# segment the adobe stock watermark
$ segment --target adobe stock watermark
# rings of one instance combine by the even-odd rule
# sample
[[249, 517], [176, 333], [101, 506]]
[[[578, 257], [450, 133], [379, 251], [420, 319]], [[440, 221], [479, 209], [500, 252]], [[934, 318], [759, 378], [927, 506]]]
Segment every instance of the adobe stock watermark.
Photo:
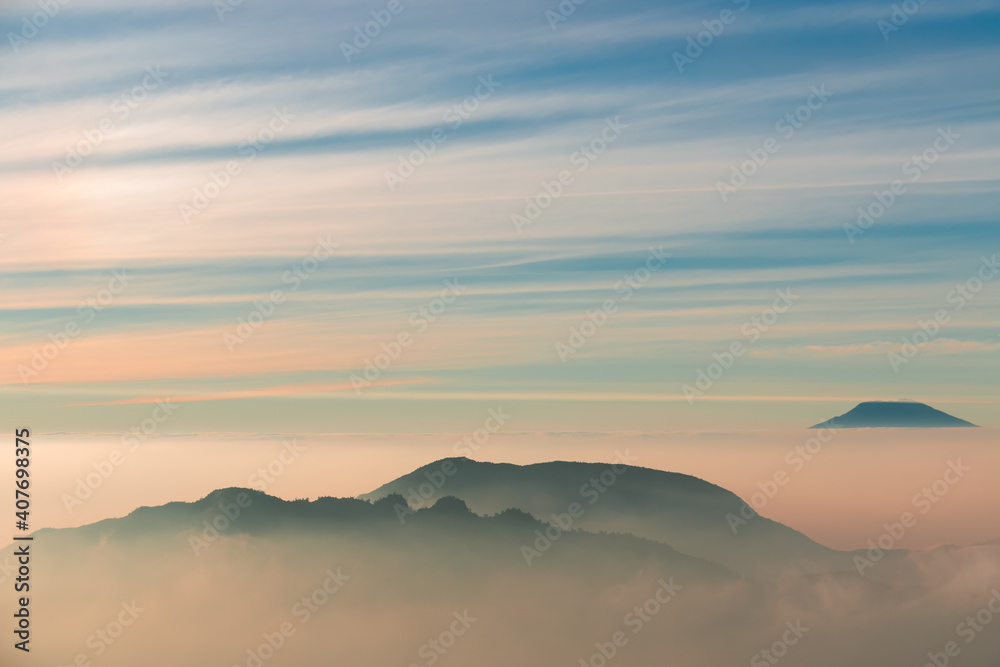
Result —
[[[884, 558], [886, 552], [894, 548], [910, 529], [917, 525], [919, 518], [916, 514], [908, 511], [902, 513], [897, 521], [883, 524], [884, 532], [873, 540], [868, 541], [865, 556], [853, 555], [853, 561], [860, 575]], [[947, 467], [941, 477], [923, 488], [912, 497], [911, 504], [922, 515], [929, 513], [972, 468], [962, 464], [960, 459], [947, 461]]]
[[[672, 57], [679, 73], [683, 74], [685, 68], [703, 55], [704, 51], [714, 44], [716, 39], [722, 35], [728, 26], [734, 23], [740, 14], [728, 8], [720, 12], [718, 18], [702, 21], [705, 29], [687, 38], [687, 45], [683, 52], [675, 51]], [[745, 12], [751, 4], [751, 0], [731, 0], [740, 12]]]
[[28, 16], [23, 16], [21, 22], [21, 28], [19, 32], [7, 32], [7, 38], [15, 54], [19, 53], [22, 47], [35, 38], [51, 19], [58, 15], [63, 7], [69, 4], [70, 0], [38, 0], [37, 4], [40, 10]]
[[557, 30], [558, 25], [567, 21], [575, 12], [577, 7], [585, 3], [587, 0], [561, 0], [554, 9], [548, 9], [543, 13], [553, 33]]
[[[866, 206], [859, 206], [856, 223], [845, 223], [843, 227], [847, 239], [852, 244], [879, 220], [907, 191], [907, 183], [901, 179], [896, 179], [884, 190], [874, 192], [874, 200]], [[901, 168], [903, 175], [908, 177], [910, 183], [917, 183], [924, 175], [944, 154], [948, 152], [961, 136], [950, 128], [937, 128], [938, 135], [930, 145], [918, 155], [914, 155], [902, 164]]]
[[184, 224], [190, 224], [193, 219], [205, 211], [232, 183], [234, 178], [241, 174], [245, 166], [251, 162], [273, 142], [279, 134], [285, 131], [295, 116], [287, 111], [287, 107], [280, 110], [274, 108], [270, 119], [266, 125], [238, 145], [237, 153], [243, 157], [243, 161], [229, 160], [221, 170], [209, 172], [208, 178], [201, 186], [194, 188], [190, 203], [179, 203], [179, 214]]
[[244, 511], [252, 505], [252, 498], [248, 493], [241, 491], [236, 494], [232, 502], [220, 502], [217, 506], [217, 512], [209, 519], [203, 520], [200, 534], [188, 534], [188, 543], [196, 557], [201, 555], [213, 543], [220, 539], [225, 531], [242, 515]]
[[[583, 319], [576, 325], [570, 327], [566, 342], [560, 341], [555, 342], [555, 350], [564, 365], [570, 357], [580, 351], [605, 325], [610, 317], [619, 311], [618, 297], [603, 300], [599, 308], [587, 310]], [[653, 273], [661, 268], [672, 254], [664, 251], [662, 245], [658, 248], [649, 247], [650, 254], [645, 263], [615, 283], [614, 287], [615, 293], [623, 295], [620, 301], [625, 302], [630, 300], [636, 291], [646, 284], [651, 278]]]
[[472, 94], [447, 109], [442, 115], [442, 120], [448, 125], [435, 127], [426, 138], [414, 140], [416, 148], [407, 154], [398, 156], [396, 169], [392, 171], [385, 171], [384, 175], [389, 191], [393, 192], [410, 177], [437, 151], [439, 145], [447, 141], [449, 137], [449, 132], [459, 129], [502, 84], [494, 80], [492, 74], [478, 77], [479, 83]]
[[[252, 503], [253, 497], [245, 491], [238, 491], [231, 502], [222, 501], [218, 505], [218, 510], [213, 517], [202, 522], [202, 530], [200, 535], [188, 534], [188, 541], [196, 557], [214, 542], [222, 537], [222, 533], [232, 526], [243, 513]], [[259, 488], [262, 492], [279, 477], [285, 473], [289, 467], [297, 461], [305, 450], [304, 446], [298, 444], [296, 439], [282, 441], [282, 451], [248, 477], [248, 483]]]
[[92, 155], [108, 136], [114, 132], [148, 96], [162, 84], [165, 77], [171, 76], [169, 72], [163, 72], [160, 65], [146, 67], [147, 74], [140, 82], [114, 100], [110, 106], [112, 114], [100, 120], [94, 128], [82, 132], [83, 138], [75, 144], [67, 147], [64, 161], [53, 161], [51, 166], [57, 178], [60, 182], [82, 164], [88, 156]]
[[[693, 404], [696, 397], [702, 396], [714, 386], [715, 382], [722, 378], [725, 373], [734, 366], [736, 359], [744, 355], [748, 349], [748, 344], [740, 340], [733, 340], [723, 353], [712, 353], [714, 361], [706, 367], [697, 369], [694, 385], [684, 384], [681, 389], [689, 404]], [[756, 343], [781, 317], [801, 298], [792, 294], [791, 288], [775, 291], [777, 296], [770, 307], [764, 309], [759, 315], [752, 317], [741, 326], [740, 332], [751, 343]]]
[[260, 467], [246, 479], [249, 486], [263, 492], [292, 465], [297, 462], [307, 448], [298, 442], [298, 437], [290, 440], [282, 439], [280, 452], [264, 465]]
[[[417, 649], [417, 656], [423, 659], [423, 665], [427, 666], [435, 664], [472, 626], [479, 619], [471, 616], [467, 609], [462, 612], [455, 611], [452, 615], [453, 619], [448, 626], [435, 637], [431, 638]], [[407, 667], [421, 667], [421, 663], [411, 662]]]
[[93, 471], [76, 478], [73, 493], [63, 493], [60, 499], [69, 514], [82, 505], [125, 463], [129, 455], [133, 453], [165, 424], [180, 407], [172, 402], [170, 398], [158, 399], [148, 417], [131, 427], [120, 436], [120, 442], [127, 450], [118, 449], [112, 450], [108, 456], [92, 464]]
[[541, 216], [542, 212], [550, 207], [555, 200], [562, 196], [566, 188], [574, 183], [578, 175], [586, 171], [622, 134], [629, 126], [620, 121], [620, 115], [613, 118], [607, 118], [601, 131], [587, 143], [579, 146], [578, 150], [572, 153], [569, 158], [570, 165], [576, 168], [576, 173], [570, 169], [563, 169], [550, 181], [540, 180], [541, 190], [533, 196], [526, 199], [526, 203], [522, 211], [511, 215], [511, 221], [517, 234], [521, 234], [524, 228], [532, 224]]
[[[683, 588], [681, 584], [675, 584], [672, 576], [667, 579], [660, 578], [658, 582], [659, 586], [649, 598], [626, 613], [622, 620], [623, 625], [629, 630], [633, 636], [645, 629], [663, 609], [666, 605], [670, 603]], [[631, 637], [623, 630], [618, 630], [612, 634], [608, 641], [594, 643], [595, 651], [588, 657], [579, 659], [579, 667], [606, 667], [611, 660], [617, 656], [620, 650], [627, 646]]]
[[421, 483], [415, 487], [409, 487], [404, 495], [407, 504], [396, 503], [394, 507], [395, 513], [401, 524], [405, 524], [407, 518], [416, 514], [416, 510], [428, 505], [427, 501], [434, 497], [445, 484], [449, 478], [455, 475], [459, 471], [453, 460], [444, 460], [438, 470], [424, 470], [424, 476], [427, 481]]
[[18, 364], [17, 371], [22, 383], [27, 384], [46, 370], [49, 366], [69, 345], [71, 341], [81, 335], [86, 325], [92, 323], [100, 313], [110, 306], [117, 296], [125, 291], [133, 279], [124, 268], [112, 270], [112, 276], [106, 287], [98, 291], [95, 295], [80, 302], [76, 309], [77, 316], [65, 324], [61, 331], [48, 334], [49, 342], [33, 350], [32, 358], [28, 364]]
[[628, 449], [624, 452], [616, 451], [616, 456], [613, 463], [598, 475], [583, 483], [579, 489], [580, 498], [587, 501], [585, 506], [582, 502], [573, 502], [568, 505], [565, 512], [550, 514], [551, 522], [546, 525], [544, 529], [537, 529], [533, 532], [536, 538], [532, 544], [522, 544], [520, 550], [527, 566], [531, 567], [533, 562], [549, 551], [555, 543], [585, 515], [588, 508], [599, 501], [617, 481], [620, 477], [628, 472], [630, 466], [639, 460], [630, 455]]
[[444, 281], [444, 286], [439, 295], [426, 305], [419, 308], [409, 316], [408, 321], [410, 328], [402, 330], [389, 341], [380, 344], [382, 351], [373, 357], [364, 359], [364, 370], [361, 374], [353, 373], [349, 378], [356, 395], [360, 395], [363, 389], [370, 386], [399, 359], [405, 349], [412, 345], [418, 336], [426, 331], [430, 325], [443, 315], [450, 305], [454, 303], [467, 287], [459, 284], [458, 279], [449, 279]]
[[12, 561], [10, 556], [6, 555], [3, 562], [0, 565], [0, 584], [6, 583], [11, 578], [18, 574], [18, 564], [14, 561]]
[[[394, 509], [397, 517], [402, 525], [418, 509], [431, 506], [430, 500], [434, 498], [450, 478], [459, 471], [453, 460], [444, 460], [438, 470], [424, 470], [424, 476], [427, 480], [415, 486], [410, 486], [403, 495], [407, 504], [396, 503]], [[489, 440], [492, 435], [500, 430], [512, 416], [504, 412], [502, 407], [487, 410], [487, 417], [483, 425], [454, 443], [452, 449], [456, 456], [468, 456], [480, 450]]]
[[90, 653], [82, 652], [77, 654], [68, 664], [74, 667], [90, 667], [92, 660], [105, 654], [110, 647], [123, 635], [126, 629], [132, 626], [145, 609], [139, 606], [134, 598], [131, 602], [123, 601], [120, 605], [120, 610], [113, 619], [104, 626], [88, 636], [86, 640], [86, 647], [90, 649]]
[[918, 328], [909, 335], [902, 337], [900, 347], [887, 353], [887, 359], [894, 372], [898, 374], [901, 368], [909, 363], [925, 348], [938, 337], [942, 330], [951, 320], [954, 313], [960, 311], [984, 289], [985, 285], [994, 280], [1000, 271], [1000, 263], [995, 253], [992, 258], [982, 257], [980, 266], [976, 273], [965, 281], [957, 284], [946, 294], [946, 302], [954, 307], [950, 309], [940, 308], [926, 320], [917, 320]]
[[[994, 588], [990, 591], [992, 595], [985, 605], [973, 614], [969, 615], [956, 626], [955, 633], [964, 640], [965, 647], [970, 644], [1000, 615], [1000, 590]], [[957, 657], [961, 654], [963, 646], [956, 641], [947, 641], [940, 651], [932, 651], [927, 653], [928, 660], [922, 667], [946, 667]]]
[[904, 2], [892, 5], [892, 10], [888, 19], [880, 19], [875, 23], [883, 37], [884, 41], [888, 41], [891, 34], [900, 30], [908, 21], [928, 0], [905, 0]]
[[326, 577], [321, 584], [315, 588], [308, 594], [304, 596], [295, 604], [291, 608], [291, 614], [299, 621], [300, 625], [304, 625], [329, 602], [331, 597], [340, 591], [344, 585], [351, 577], [343, 573], [341, 567], [337, 567], [335, 571], [331, 569], [325, 570]]
[[[716, 186], [722, 201], [726, 202], [731, 194], [735, 193], [746, 185], [753, 176], [767, 163], [771, 156], [779, 151], [782, 145], [781, 140], [769, 136], [758, 149], [746, 149], [748, 159], [738, 164], [731, 165], [730, 170], [731, 174], [728, 182], [717, 181]], [[780, 133], [782, 140], [787, 141], [812, 118], [814, 113], [820, 109], [834, 93], [827, 90], [825, 83], [818, 87], [812, 85], [809, 95], [804, 103], [778, 120], [774, 126], [776, 131]]]
[[776, 664], [788, 654], [790, 647], [797, 645], [810, 629], [804, 625], [799, 618], [794, 623], [790, 621], [786, 622], [784, 631], [780, 638], [751, 658], [750, 663], [752, 667], [769, 667]]
[[388, 0], [385, 9], [371, 10], [372, 20], [354, 27], [354, 39], [350, 42], [342, 41], [339, 46], [346, 62], [351, 63], [352, 59], [360, 54], [371, 45], [372, 41], [376, 38], [392, 23], [393, 17], [399, 15], [406, 7], [401, 0]]
[[759, 516], [759, 512], [778, 494], [779, 490], [790, 482], [794, 474], [799, 472], [810, 462], [820, 454], [824, 447], [832, 441], [838, 432], [834, 423], [833, 428], [818, 429], [815, 435], [807, 439], [805, 443], [793, 447], [785, 454], [784, 461], [789, 467], [790, 471], [782, 467], [778, 469], [767, 479], [756, 483], [757, 491], [752, 492], [747, 501], [741, 505], [738, 516], [730, 512], [724, 516], [734, 535], [751, 520]]
[[332, 600], [335, 595], [340, 592], [351, 577], [343, 573], [341, 567], [337, 567], [336, 571], [327, 568], [323, 582], [290, 607], [290, 615], [299, 622], [297, 627], [292, 620], [284, 620], [271, 632], [265, 632], [260, 635], [263, 640], [259, 645], [246, 648], [244, 667], [261, 667], [275, 656], [280, 649], [294, 636], [299, 628], [307, 623]]
[[496, 433], [511, 419], [511, 415], [504, 412], [502, 406], [495, 409], [489, 409], [483, 425], [453, 444], [452, 450], [455, 455], [468, 457], [479, 451], [489, 440], [492, 435]]
[[253, 307], [245, 317], [239, 317], [234, 328], [222, 334], [222, 340], [231, 353], [235, 352], [238, 346], [249, 340], [263, 324], [274, 316], [278, 306], [287, 300], [287, 293], [297, 291], [339, 247], [328, 235], [325, 239], [318, 238], [312, 251], [289, 269], [282, 274], [281, 282], [288, 289], [280, 288], [271, 291], [266, 299], [253, 301]]
[[243, 4], [244, 0], [213, 0], [212, 6], [215, 10], [220, 23], [224, 21], [227, 14], [234, 12], [237, 8]]

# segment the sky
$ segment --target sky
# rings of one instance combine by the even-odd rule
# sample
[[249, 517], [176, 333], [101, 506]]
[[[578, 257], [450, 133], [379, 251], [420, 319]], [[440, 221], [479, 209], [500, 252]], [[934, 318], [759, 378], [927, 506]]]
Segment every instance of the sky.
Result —
[[684, 2], [335, 2], [56, 0], [3, 3], [0, 54], [0, 318], [0, 390], [6, 429], [30, 422], [40, 432], [119, 434], [147, 424], [161, 433], [462, 433], [480, 425], [488, 408], [504, 407], [519, 416], [514, 432], [651, 433], [680, 430], [800, 429], [846, 411], [861, 399], [917, 399], [984, 426], [998, 427], [1000, 330], [997, 204], [1000, 157], [1000, 1], [892, 3]]

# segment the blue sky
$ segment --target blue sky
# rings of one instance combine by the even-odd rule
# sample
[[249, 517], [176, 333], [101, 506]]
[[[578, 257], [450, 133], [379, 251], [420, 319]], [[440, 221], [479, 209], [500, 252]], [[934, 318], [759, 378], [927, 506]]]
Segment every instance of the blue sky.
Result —
[[[9, 2], [2, 10], [0, 190], [7, 205], [2, 224], [0, 390], [17, 412], [64, 430], [122, 432], [164, 397], [187, 405], [171, 427], [182, 430], [453, 431], [499, 401], [521, 406], [525, 430], [637, 431], [718, 427], [798, 427], [838, 414], [863, 398], [923, 399], [972, 421], [996, 426], [1000, 275], [988, 275], [999, 245], [997, 168], [1000, 163], [1000, 2], [927, 2], [893, 19], [893, 3], [657, 3], [584, 1], [563, 22], [549, 23], [557, 2], [402, 2], [388, 15], [389, 2], [260, 2], [177, 1], [73, 0], [27, 38], [38, 3]], [[691, 402], [684, 393], [735, 341], [746, 350]], [[559, 350], [609, 298], [616, 310], [563, 362]], [[891, 357], [941, 310], [947, 318], [914, 356], [894, 369]], [[881, 195], [897, 179], [902, 190], [862, 235], [845, 232]], [[358, 385], [366, 367], [403, 332], [414, 338], [369, 384]], [[347, 62], [342, 47], [374, 13], [387, 24]], [[447, 279], [464, 287], [423, 330], [410, 318], [439, 299]], [[250, 336], [225, 343], [276, 289], [282, 296]], [[132, 278], [98, 310], [80, 306], [107, 291], [114, 269]], [[563, 174], [561, 191], [528, 226], [513, 222], [546, 196]], [[390, 189], [386, 174], [414, 156], [422, 163]], [[702, 51], [679, 71], [674, 61], [701, 32]], [[75, 322], [81, 329], [47, 358], [44, 347]], [[777, 290], [792, 290], [794, 304], [769, 315]], [[749, 173], [743, 186], [719, 195], [736, 168]], [[671, 256], [646, 275], [651, 246]], [[306, 268], [323, 238], [338, 248]], [[978, 277], [984, 283], [966, 299], [954, 291]], [[68, 171], [70, 148], [90, 153]], [[748, 322], [774, 315], [766, 330]]]

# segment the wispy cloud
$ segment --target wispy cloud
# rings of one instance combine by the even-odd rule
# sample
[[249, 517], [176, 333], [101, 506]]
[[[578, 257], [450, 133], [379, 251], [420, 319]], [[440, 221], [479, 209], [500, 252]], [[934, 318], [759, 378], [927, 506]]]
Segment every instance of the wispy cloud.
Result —
[[[370, 8], [350, 2], [244, 2], [221, 21], [208, 1], [68, 3], [34, 38], [4, 56], [0, 119], [7, 130], [0, 153], [0, 194], [6, 203], [0, 248], [0, 384], [23, 397], [23, 409], [41, 414], [51, 405], [104, 405], [112, 412], [160, 392], [152, 384], [200, 402], [226, 398], [289, 400], [336, 394], [451, 277], [467, 281], [470, 291], [388, 369], [371, 397], [439, 397], [442, 416], [463, 396], [525, 397], [531, 400], [673, 401], [679, 384], [743, 334], [740, 327], [784, 287], [802, 293], [801, 307], [766, 332], [709, 401], [818, 396], [817, 377], [843, 398], [876, 392], [967, 401], [996, 393], [982, 355], [996, 353], [998, 289], [990, 284], [969, 303], [903, 378], [891, 376], [878, 358], [937, 307], [1000, 238], [995, 223], [1000, 145], [997, 2], [928, 3], [887, 43], [875, 25], [892, 7], [853, 2], [807, 4], [757, 1], [682, 74], [670, 59], [719, 7], [635, 2], [584, 4], [554, 32], [543, 14], [551, 4], [520, 0], [464, 11], [447, 2], [414, 3], [349, 63], [338, 46], [370, 17]], [[668, 247], [672, 260], [621, 307], [567, 368], [552, 347], [635, 270], [650, 245]], [[222, 337], [276, 288], [319, 236], [335, 238], [342, 250], [294, 292], [237, 354], [227, 350]], [[894, 181], [944, 126], [962, 136], [857, 243], [848, 244], [841, 227]], [[137, 278], [26, 385], [20, 373], [102, 288], [110, 271], [123, 267]], [[725, 203], [716, 189], [824, 84], [834, 95]], [[568, 169], [575, 175], [522, 235], [515, 234], [510, 218]], [[234, 160], [240, 169], [188, 224], [178, 209]], [[248, 160], [245, 143], [261, 133], [276, 108], [295, 115], [288, 127]], [[492, 76], [502, 85], [453, 126], [446, 113], [474, 93], [480, 76]], [[577, 172], [581, 151], [596, 150], [606, 118], [618, 118], [628, 129]], [[116, 103], [142, 83], [150, 66], [167, 74], [123, 115]], [[402, 187], [390, 192], [384, 174], [415, 154], [421, 165]], [[12, 30], [38, 5], [18, 0], [0, 10]], [[58, 175], [52, 163], [89, 150], [72, 173]], [[428, 137], [440, 126], [449, 132], [426, 156]], [[304, 411], [307, 426], [323, 417], [314, 405]]]

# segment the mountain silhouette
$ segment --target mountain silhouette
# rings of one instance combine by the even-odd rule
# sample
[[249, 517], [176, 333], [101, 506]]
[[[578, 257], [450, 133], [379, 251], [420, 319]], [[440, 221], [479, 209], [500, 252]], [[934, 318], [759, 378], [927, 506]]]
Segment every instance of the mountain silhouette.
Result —
[[[81, 527], [40, 530], [33, 534], [31, 562], [41, 576], [32, 579], [31, 620], [47, 630], [46, 642], [31, 647], [45, 664], [56, 664], [85, 647], [103, 651], [105, 639], [131, 609], [142, 614], [100, 662], [107, 667], [171, 664], [262, 664], [280, 648], [282, 664], [317, 667], [333, 664], [432, 664], [446, 647], [450, 664], [505, 665], [599, 664], [587, 656], [615, 655], [619, 667], [654, 665], [669, 653], [689, 665], [740, 664], [786, 628], [816, 628], [796, 650], [801, 664], [824, 667], [852, 664], [895, 666], [919, 663], [922, 648], [896, 655], [915, 633], [928, 637], [954, 623], [954, 610], [980, 607], [1000, 562], [1000, 544], [915, 552], [874, 546], [850, 553], [827, 549], [788, 527], [758, 516], [734, 526], [727, 515], [740, 516], [744, 501], [727, 490], [692, 476], [621, 464], [554, 462], [523, 466], [449, 458], [424, 466], [363, 498], [282, 499], [245, 488], [221, 488], [194, 502], [174, 502]], [[0, 581], [16, 572], [18, 544], [0, 550]], [[962, 651], [970, 666], [996, 665], [989, 642], [979, 642], [983, 655]], [[0, 647], [0, 664], [19, 664], [9, 642]], [[872, 559], [865, 573], [855, 568], [857, 558]], [[164, 649], [163, 636], [185, 638]]]
[[426, 507], [446, 495], [462, 499], [476, 514], [495, 514], [515, 507], [548, 524], [566, 516], [575, 504], [581, 516], [573, 518], [573, 528], [594, 532], [626, 533], [668, 545], [687, 555], [719, 563], [744, 575], [763, 575], [771, 568], [785, 569], [796, 564], [806, 571], [850, 570], [849, 555], [822, 546], [794, 529], [756, 514], [740, 497], [730, 491], [690, 475], [632, 466], [558, 461], [528, 465], [479, 462], [466, 458], [449, 458], [433, 462], [359, 497], [373, 502], [392, 494], [404, 497], [411, 508]]
[[848, 412], [811, 427], [812, 429], [833, 428], [942, 428], [976, 427], [976, 425], [943, 412], [922, 403], [911, 401], [870, 401], [861, 403]]

